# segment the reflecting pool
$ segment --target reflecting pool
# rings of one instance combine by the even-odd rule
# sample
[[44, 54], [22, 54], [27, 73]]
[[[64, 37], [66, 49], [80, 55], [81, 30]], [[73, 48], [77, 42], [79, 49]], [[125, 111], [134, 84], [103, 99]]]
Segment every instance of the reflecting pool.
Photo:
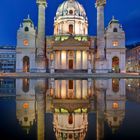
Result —
[[140, 126], [140, 79], [71, 79], [53, 79], [55, 78], [47, 79], [26, 79], [0, 79], [0, 139], [7, 140], [53, 140], [121, 140], [125, 140], [132, 139], [136, 140], [140, 139], [140, 132], [139, 134]]

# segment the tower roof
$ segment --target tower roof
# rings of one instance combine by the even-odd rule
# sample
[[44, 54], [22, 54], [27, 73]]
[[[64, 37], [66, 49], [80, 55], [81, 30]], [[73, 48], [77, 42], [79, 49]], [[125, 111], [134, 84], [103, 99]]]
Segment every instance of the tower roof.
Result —
[[112, 18], [110, 22], [108, 23], [110, 24], [115, 23], [119, 23], [119, 20], [116, 20], [114, 16], [112, 16]]
[[29, 23], [33, 25], [33, 21], [31, 19], [29, 14], [27, 18], [23, 20], [23, 23]]

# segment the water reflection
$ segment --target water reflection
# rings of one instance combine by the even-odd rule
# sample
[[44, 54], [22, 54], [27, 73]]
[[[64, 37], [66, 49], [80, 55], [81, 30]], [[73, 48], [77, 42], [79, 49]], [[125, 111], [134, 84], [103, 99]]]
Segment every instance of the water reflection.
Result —
[[[125, 115], [126, 91], [126, 85], [129, 85], [129, 81], [125, 82], [125, 80], [121, 79], [104, 79], [94, 80], [90, 79], [76, 80], [69, 79], [65, 80], [57, 79], [16, 79], [16, 116], [24, 132], [25, 130], [28, 135], [30, 133], [30, 129], [37, 123], [37, 140], [41, 140], [48, 139], [46, 135], [45, 135], [48, 130], [46, 130], [46, 125], [51, 125], [53, 128], [53, 132], [50, 133], [55, 136], [57, 140], [82, 140], [86, 139], [87, 131], [89, 131], [89, 113], [91, 112], [96, 115], [96, 140], [100, 140], [104, 139], [105, 124], [106, 122], [111, 129], [114, 134], [120, 127], [123, 122]], [[52, 122], [48, 122], [51, 124], [46, 124], [45, 115], [52, 113]], [[130, 90], [131, 87], [127, 86], [127, 90]]]
[[[2, 98], [4, 94], [9, 100], [9, 95], [13, 97], [15, 91], [16, 93], [16, 117], [18, 121], [18, 127], [22, 128], [22, 132], [26, 132], [26, 136], [31, 135], [33, 128], [35, 128], [35, 135], [37, 136], [37, 140], [53, 139], [62, 140], [60, 139], [69, 140], [89, 140], [91, 139], [90, 135], [92, 134], [92, 138], [97, 137], [93, 139], [99, 140], [106, 139], [107, 135], [107, 131], [111, 131], [112, 134], [118, 134], [118, 132], [122, 131], [122, 127], [130, 122], [133, 122], [140, 119], [135, 116], [138, 116], [138, 113], [133, 114], [132, 111], [132, 107], [136, 108], [138, 106], [127, 106], [127, 112], [126, 107], [129, 101], [140, 103], [140, 79], [97, 79], [99, 80], [91, 79], [83, 79], [79, 80], [67, 79], [51, 79], [0, 79], [0, 97]], [[128, 123], [128, 111], [132, 114], [136, 119], [132, 121], [129, 115], [130, 120]], [[135, 110], [138, 112], [139, 107]], [[14, 105], [12, 109], [14, 111]], [[137, 132], [136, 128], [134, 132]], [[14, 88], [16, 85], [16, 89]]]

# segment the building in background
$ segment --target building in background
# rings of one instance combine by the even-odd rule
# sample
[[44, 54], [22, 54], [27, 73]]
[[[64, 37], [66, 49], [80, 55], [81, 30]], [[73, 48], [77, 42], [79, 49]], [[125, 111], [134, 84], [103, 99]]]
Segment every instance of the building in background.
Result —
[[140, 45], [136, 46], [134, 48], [128, 49], [127, 48], [126, 55], [126, 68], [127, 72], [139, 72], [140, 74]]
[[15, 72], [16, 62], [16, 50], [14, 46], [0, 46], [0, 72]]
[[1, 97], [8, 96], [14, 96], [16, 93], [16, 82], [15, 84], [16, 80], [14, 79], [10, 79], [6, 78], [4, 79], [0, 79], [0, 95]]

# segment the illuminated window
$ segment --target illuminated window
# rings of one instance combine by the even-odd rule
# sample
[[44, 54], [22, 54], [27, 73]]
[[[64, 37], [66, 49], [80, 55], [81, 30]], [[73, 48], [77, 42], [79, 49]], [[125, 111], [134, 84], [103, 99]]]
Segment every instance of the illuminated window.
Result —
[[28, 46], [29, 44], [28, 40], [26, 38], [23, 42], [24, 46]]
[[24, 103], [23, 106], [24, 109], [28, 109], [29, 108], [29, 104], [28, 103]]
[[73, 25], [71, 23], [69, 26], [69, 33], [72, 34], [73, 32]]
[[116, 102], [114, 102], [112, 106], [113, 109], [118, 109], [119, 108], [119, 104]]
[[71, 113], [68, 118], [68, 122], [69, 124], [73, 124], [73, 117]]
[[113, 43], [112, 43], [114, 47], [117, 47], [119, 45], [118, 41], [113, 41]]

